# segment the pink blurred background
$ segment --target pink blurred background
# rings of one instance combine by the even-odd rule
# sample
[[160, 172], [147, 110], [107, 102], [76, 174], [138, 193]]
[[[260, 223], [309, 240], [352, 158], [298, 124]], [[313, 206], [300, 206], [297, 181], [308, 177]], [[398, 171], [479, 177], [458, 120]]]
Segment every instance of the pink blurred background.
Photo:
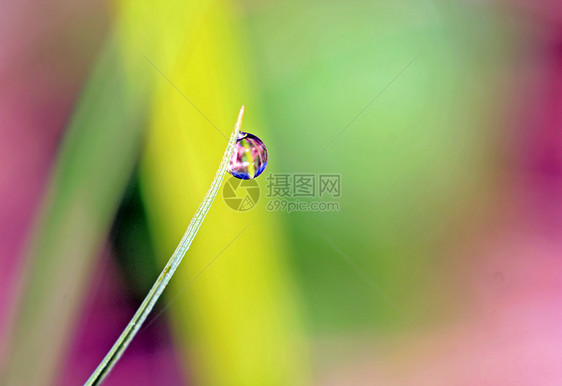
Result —
[[[488, 4], [510, 35], [500, 75], [496, 115], [497, 128], [489, 137], [489, 170], [494, 179], [488, 186], [476, 187], [473, 207], [469, 201], [444, 233], [435, 270], [441, 278], [442, 295], [451, 305], [431, 323], [426, 321], [406, 332], [374, 333], [368, 339], [343, 331], [328, 337], [311, 332], [313, 384], [326, 385], [416, 384], [423, 385], [557, 385], [562, 383], [562, 233], [562, 3], [555, 1], [499, 1]], [[108, 32], [110, 21], [106, 3], [82, 0], [78, 2], [4, 2], [0, 16], [0, 236], [0, 339], [7, 342], [9, 321], [13, 316], [22, 280], [26, 244], [72, 109]], [[70, 353], [60, 373], [60, 385], [75, 385], [84, 381], [135, 309], [138, 300], [128, 292], [108, 246], [96, 264], [95, 275], [76, 330], [69, 337]], [[140, 333], [110, 377], [107, 384], [172, 385], [189, 383], [189, 369], [182, 370], [166, 318], [162, 318]], [[9, 354], [2, 343], [2, 362]], [[249, 8], [262, 6], [254, 2], [243, 5]]]

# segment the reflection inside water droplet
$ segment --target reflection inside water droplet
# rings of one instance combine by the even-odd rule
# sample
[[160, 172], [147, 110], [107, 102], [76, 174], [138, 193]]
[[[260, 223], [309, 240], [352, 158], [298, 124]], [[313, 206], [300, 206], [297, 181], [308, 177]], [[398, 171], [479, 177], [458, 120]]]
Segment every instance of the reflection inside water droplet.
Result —
[[265, 144], [256, 136], [250, 133], [240, 132], [227, 171], [236, 178], [247, 180], [248, 179], [252, 179], [258, 176], [265, 170], [268, 160], [268, 153]]

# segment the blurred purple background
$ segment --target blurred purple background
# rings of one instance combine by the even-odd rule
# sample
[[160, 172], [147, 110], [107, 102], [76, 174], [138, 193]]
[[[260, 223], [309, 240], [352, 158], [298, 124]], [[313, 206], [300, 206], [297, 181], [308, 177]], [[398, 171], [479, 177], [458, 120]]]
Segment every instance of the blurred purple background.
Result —
[[[391, 325], [384, 329], [374, 322], [367, 335], [355, 334], [353, 320], [333, 325], [322, 316], [337, 312], [337, 304], [325, 314], [315, 308], [306, 316], [308, 271], [295, 263], [295, 275], [304, 282], [305, 318], [312, 320], [306, 331], [311, 353], [312, 384], [326, 385], [415, 384], [434, 385], [511, 385], [526, 384], [557, 385], [562, 379], [562, 329], [562, 233], [562, 3], [555, 1], [438, 2], [461, 10], [446, 21], [455, 24], [465, 6], [475, 8], [501, 26], [502, 51], [473, 61], [494, 68], [494, 84], [489, 90], [493, 104], [480, 113], [493, 130], [477, 128], [481, 146], [471, 152], [482, 154], [478, 182], [463, 190], [464, 197], [446, 217], [441, 229], [429, 243], [430, 269], [437, 282], [427, 283], [439, 297], [420, 302], [412, 298], [419, 308], [417, 330]], [[25, 287], [24, 273], [26, 247], [71, 113], [111, 27], [111, 14], [106, 3], [81, 0], [77, 2], [4, 2], [0, 16], [0, 264], [0, 341], [8, 342], [19, 290]], [[76, 328], [68, 334], [68, 353], [56, 384], [72, 385], [82, 383], [100, 360], [139, 304], [138, 294], [127, 286], [109, 240], [96, 264]], [[108, 384], [171, 385], [190, 383], [192, 370], [185, 366], [166, 317], [162, 317], [139, 334], [108, 380]], [[271, 14], [284, 5], [267, 2], [241, 2], [241, 17], [250, 19], [250, 41], [259, 40], [259, 15], [266, 8]], [[282, 12], [278, 17], [279, 27], [289, 33], [293, 27]], [[288, 234], [301, 232], [295, 221], [286, 220]], [[424, 308], [433, 309], [436, 302], [440, 304], [434, 317], [422, 317]], [[2, 344], [0, 364], [9, 358], [8, 345]], [[322, 6], [329, 11], [339, 7], [330, 1]], [[275, 115], [275, 107], [266, 107], [264, 115]], [[359, 172], [368, 174], [369, 162], [364, 162]], [[328, 135], [315, 145], [318, 149], [329, 140]], [[475, 88], [480, 87], [478, 75], [472, 74]], [[414, 13], [417, 5], [403, 5]], [[333, 327], [316, 331], [318, 324]], [[296, 63], [302, 53], [294, 51]], [[480, 114], [472, 106], [469, 114]], [[300, 235], [292, 240], [298, 247]], [[362, 282], [353, 272], [348, 276]], [[347, 24], [353, 32], [353, 18]], [[300, 4], [292, 2], [296, 13]], [[416, 205], [424, 206], [423, 196]], [[384, 267], [377, 273], [384, 276]]]

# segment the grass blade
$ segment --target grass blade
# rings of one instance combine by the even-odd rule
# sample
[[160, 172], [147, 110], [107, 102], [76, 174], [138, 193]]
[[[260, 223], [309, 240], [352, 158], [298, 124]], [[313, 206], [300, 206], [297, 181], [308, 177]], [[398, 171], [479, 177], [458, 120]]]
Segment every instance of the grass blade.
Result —
[[187, 228], [185, 233], [177, 247], [151, 289], [134, 315], [131, 320], [108, 353], [84, 385], [99, 385], [109, 373], [122, 355], [148, 316], [179, 265], [194, 239], [219, 190], [224, 176], [239, 133], [244, 112], [244, 107], [242, 106], [238, 118], [219, 167], [212, 183], [204, 198]]

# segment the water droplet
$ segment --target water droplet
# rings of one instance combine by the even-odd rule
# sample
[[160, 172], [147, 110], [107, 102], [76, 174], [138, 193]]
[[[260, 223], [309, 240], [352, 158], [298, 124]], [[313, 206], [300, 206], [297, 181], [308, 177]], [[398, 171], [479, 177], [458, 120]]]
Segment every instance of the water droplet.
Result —
[[245, 180], [254, 178], [260, 175], [266, 168], [268, 160], [268, 154], [267, 149], [263, 142], [255, 135], [248, 133], [240, 132], [238, 139], [227, 170], [234, 177]]

